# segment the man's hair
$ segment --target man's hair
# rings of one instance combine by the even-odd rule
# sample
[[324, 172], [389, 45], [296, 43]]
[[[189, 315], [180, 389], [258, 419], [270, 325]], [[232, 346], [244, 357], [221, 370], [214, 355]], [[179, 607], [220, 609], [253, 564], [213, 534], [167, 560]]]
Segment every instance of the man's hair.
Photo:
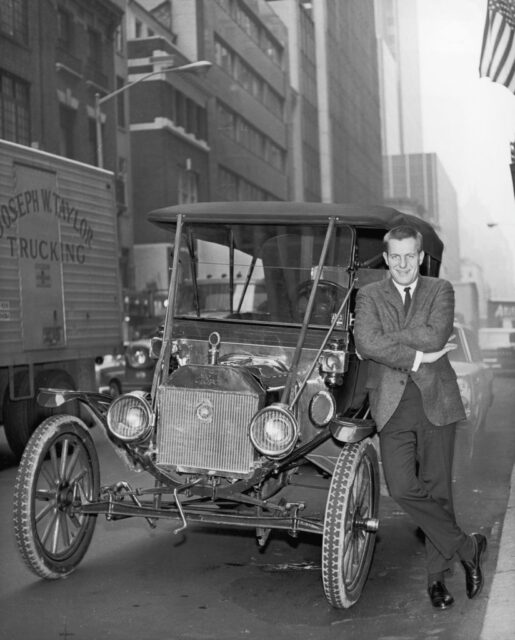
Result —
[[417, 246], [419, 253], [423, 248], [423, 235], [416, 229], [409, 225], [400, 225], [388, 231], [383, 238], [384, 251], [388, 252], [388, 242], [391, 240], [402, 240], [408, 238], [414, 238], [417, 242]]

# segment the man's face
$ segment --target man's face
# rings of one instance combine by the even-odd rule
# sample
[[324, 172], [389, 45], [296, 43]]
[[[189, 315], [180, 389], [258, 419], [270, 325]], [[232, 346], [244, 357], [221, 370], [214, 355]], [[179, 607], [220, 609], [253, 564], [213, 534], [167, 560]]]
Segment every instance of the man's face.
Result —
[[417, 278], [419, 273], [419, 269], [424, 257], [424, 252], [418, 250], [417, 241], [415, 238], [406, 238], [401, 240], [391, 239], [388, 243], [388, 251], [383, 253], [384, 259], [390, 270], [391, 275], [394, 281], [400, 285], [407, 286], [411, 285]]

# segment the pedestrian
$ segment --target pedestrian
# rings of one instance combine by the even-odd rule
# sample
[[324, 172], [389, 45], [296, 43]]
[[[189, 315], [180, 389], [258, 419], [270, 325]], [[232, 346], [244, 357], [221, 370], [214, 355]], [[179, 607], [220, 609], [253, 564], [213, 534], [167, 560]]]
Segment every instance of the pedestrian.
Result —
[[357, 294], [354, 336], [359, 357], [368, 361], [367, 385], [372, 416], [376, 422], [385, 479], [391, 496], [412, 518], [424, 534], [428, 577], [428, 592], [432, 605], [439, 609], [448, 609], [455, 601], [445, 585], [445, 576], [457, 555], [465, 570], [467, 596], [472, 599], [480, 593], [483, 584], [482, 563], [487, 544], [486, 537], [478, 533], [468, 535], [456, 524], [452, 493], [452, 468], [456, 423], [465, 416], [457, 381], [447, 355], [456, 345], [452, 343], [454, 312], [454, 292], [450, 283], [440, 278], [422, 276], [419, 272], [424, 256], [422, 235], [413, 227], [405, 225], [392, 229], [385, 235], [383, 257], [389, 269], [389, 278], [363, 286]]

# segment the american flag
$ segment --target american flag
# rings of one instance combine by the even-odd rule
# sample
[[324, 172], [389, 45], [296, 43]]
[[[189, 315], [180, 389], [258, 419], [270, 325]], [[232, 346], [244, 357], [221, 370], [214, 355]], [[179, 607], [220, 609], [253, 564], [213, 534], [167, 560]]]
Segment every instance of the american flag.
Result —
[[488, 77], [493, 81], [502, 84], [515, 93], [515, 0], [488, 0], [487, 12], [482, 45], [479, 69], [480, 77]]

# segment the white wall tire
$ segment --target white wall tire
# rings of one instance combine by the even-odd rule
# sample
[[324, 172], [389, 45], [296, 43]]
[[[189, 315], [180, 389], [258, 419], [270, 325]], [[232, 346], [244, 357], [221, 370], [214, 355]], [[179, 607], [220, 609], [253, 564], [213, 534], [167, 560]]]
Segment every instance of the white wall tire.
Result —
[[360, 596], [367, 578], [371, 563], [375, 544], [375, 531], [367, 530], [363, 523], [377, 520], [379, 501], [379, 473], [377, 452], [369, 438], [357, 443], [345, 445], [340, 454], [333, 474], [328, 494], [324, 524], [322, 548], [322, 576], [325, 595], [329, 603], [336, 608], [347, 608], [356, 603]]
[[96, 515], [85, 515], [80, 513], [81, 502], [98, 499], [100, 487], [99, 461], [94, 443], [86, 425], [78, 418], [68, 415], [49, 417], [34, 432], [27, 445], [18, 470], [15, 487], [13, 516], [15, 536], [20, 554], [31, 571], [41, 578], [56, 579], [65, 577], [73, 571], [82, 559], [89, 547], [96, 523]]

